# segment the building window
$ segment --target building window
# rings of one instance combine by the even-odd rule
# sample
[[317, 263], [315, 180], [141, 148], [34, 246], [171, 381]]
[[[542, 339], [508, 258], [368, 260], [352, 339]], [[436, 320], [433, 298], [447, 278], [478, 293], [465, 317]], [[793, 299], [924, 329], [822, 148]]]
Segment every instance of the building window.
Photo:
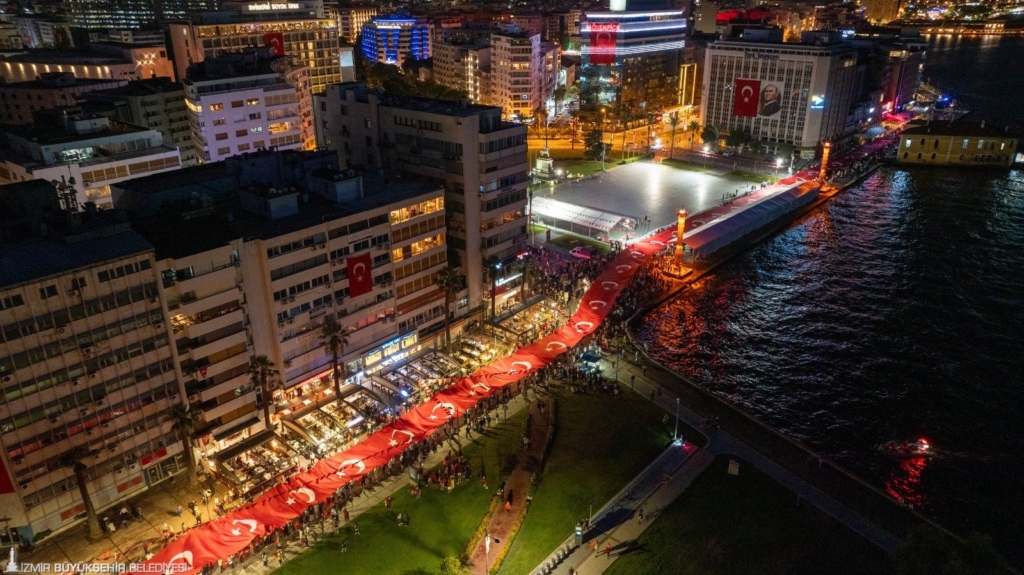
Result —
[[244, 106], [244, 102], [240, 100], [238, 101], [232, 101], [231, 106], [233, 108], [237, 108], [242, 107]]
[[217, 153], [220, 155], [226, 155], [230, 154], [232, 148], [228, 147], [221, 147], [223, 148], [218, 148]]
[[24, 305], [24, 301], [21, 295], [14, 295], [0, 299], [0, 309], [9, 309], [23, 305]]
[[210, 105], [209, 106], [209, 111], [216, 111], [223, 110], [224, 107], [223, 104], [212, 104]]
[[80, 289], [86, 286], [87, 282], [85, 277], [79, 277], [72, 279], [71, 286], [72, 289]]
[[259, 105], [260, 102], [258, 98], [250, 98], [252, 99], [248, 99], [246, 103], [250, 106], [254, 106]]
[[46, 287], [39, 288], [40, 299], [46, 299], [57, 295], [57, 289], [55, 285], [45, 286]]
[[219, 141], [228, 139], [228, 137], [229, 137], [227, 133], [220, 133], [216, 134], [215, 139]]
[[263, 127], [261, 126], [257, 126], [249, 129], [250, 133], [254, 133], [252, 134], [258, 133], [263, 131]]
[[216, 126], [225, 125], [226, 123], [226, 119], [224, 118], [218, 118], [213, 121], [213, 125]]
[[938, 149], [939, 145], [939, 141], [937, 138], [934, 142], [934, 149]]
[[968, 138], [964, 138], [962, 142], [962, 149], [967, 149], [969, 144], [969, 140]]
[[905, 147], [909, 148], [910, 147], [912, 142], [910, 141], [912, 140], [908, 139], [905, 142]]
[[934, 152], [931, 156], [931, 159], [934, 160], [936, 159], [936, 155]]
[[244, 129], [240, 130], [236, 130], [236, 137], [243, 137], [247, 135], [248, 131]]

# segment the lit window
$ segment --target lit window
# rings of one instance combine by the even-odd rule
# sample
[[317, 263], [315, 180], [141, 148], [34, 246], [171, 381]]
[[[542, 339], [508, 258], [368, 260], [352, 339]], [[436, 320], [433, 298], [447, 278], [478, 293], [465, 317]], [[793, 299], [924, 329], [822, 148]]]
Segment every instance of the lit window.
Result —
[[260, 102], [258, 98], [247, 99], [247, 105], [252, 106], [259, 105]]
[[213, 104], [209, 105], [209, 110], [212, 111], [218, 111], [223, 109], [224, 108], [223, 104]]

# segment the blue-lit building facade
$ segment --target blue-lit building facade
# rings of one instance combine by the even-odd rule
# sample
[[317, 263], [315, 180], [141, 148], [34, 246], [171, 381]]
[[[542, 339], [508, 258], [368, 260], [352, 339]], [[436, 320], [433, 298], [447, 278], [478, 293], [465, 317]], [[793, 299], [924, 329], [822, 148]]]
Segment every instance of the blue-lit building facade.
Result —
[[400, 65], [408, 58], [423, 60], [431, 57], [430, 34], [431, 26], [414, 18], [403, 16], [385, 16], [372, 19], [362, 26], [361, 51], [368, 61]]
[[581, 24], [582, 45], [581, 94], [582, 104], [607, 106], [612, 115], [617, 116], [628, 110], [634, 118], [645, 113], [659, 113], [666, 107], [677, 105], [679, 97], [678, 80], [683, 51], [686, 20], [682, 10], [616, 10], [616, 4], [624, 8], [622, 3], [612, 2], [612, 11], [587, 13], [585, 22]]

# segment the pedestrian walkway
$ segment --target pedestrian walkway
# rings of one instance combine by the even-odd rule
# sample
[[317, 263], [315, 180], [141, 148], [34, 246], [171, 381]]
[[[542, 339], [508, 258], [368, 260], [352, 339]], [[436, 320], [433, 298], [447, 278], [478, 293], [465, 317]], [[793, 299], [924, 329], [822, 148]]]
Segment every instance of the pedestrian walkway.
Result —
[[501, 500], [490, 520], [486, 533], [495, 544], [488, 546], [483, 539], [470, 555], [469, 564], [474, 574], [487, 575], [501, 548], [511, 543], [509, 537], [519, 517], [525, 513], [529, 505], [529, 495], [534, 474], [541, 470], [545, 450], [548, 439], [552, 414], [549, 397], [541, 394], [531, 403], [529, 427], [527, 433], [529, 441], [519, 453], [517, 467], [503, 485]]
[[[628, 550], [642, 531], [651, 523], [654, 517], [690, 485], [713, 461], [714, 455], [687, 442], [669, 445], [669, 447], [590, 519], [590, 528], [583, 531], [583, 545], [575, 545], [575, 536], [570, 536], [531, 573], [535, 575], [568, 574], [571, 568], [578, 573], [601, 573], [615, 556]], [[642, 507], [645, 511], [643, 522], [638, 511]]]

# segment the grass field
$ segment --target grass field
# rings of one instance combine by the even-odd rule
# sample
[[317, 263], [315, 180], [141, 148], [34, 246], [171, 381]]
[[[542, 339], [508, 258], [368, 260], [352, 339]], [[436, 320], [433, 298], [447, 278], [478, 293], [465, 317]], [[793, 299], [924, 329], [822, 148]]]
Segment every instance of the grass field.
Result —
[[556, 238], [552, 239], [551, 243], [566, 250], [570, 250], [576, 247], [583, 246], [589, 246], [595, 249], [599, 253], [603, 254], [608, 252], [611, 248], [607, 244], [588, 237], [560, 231], [562, 235]]
[[[576, 522], [588, 514], [591, 500], [596, 511], [657, 456], [671, 442], [672, 422], [663, 422], [663, 413], [642, 398], [627, 391], [618, 397], [603, 395], [577, 395], [561, 392], [558, 406], [558, 421], [553, 445], [540, 483], [525, 521], [500, 571], [501, 575], [527, 575], [570, 534]], [[686, 428], [687, 437], [693, 437], [696, 433]]]
[[865, 575], [892, 572], [892, 564], [882, 551], [806, 502], [797, 507], [795, 495], [742, 461], [738, 477], [726, 473], [730, 456], [721, 456], [676, 501], [661, 513], [635, 543], [635, 550], [618, 558], [605, 573], [609, 575], [725, 575], [754, 573], [768, 575]]
[[[394, 495], [393, 511], [388, 512], [381, 503], [354, 520], [359, 523], [361, 534], [355, 535], [350, 526], [316, 544], [315, 548], [289, 561], [275, 571], [275, 575], [292, 575], [318, 573], [365, 575], [403, 575], [435, 573], [443, 557], [461, 554], [486, 511], [501, 469], [519, 448], [526, 414], [524, 410], [493, 428], [482, 438], [478, 435], [464, 450], [473, 468], [474, 476], [484, 467], [492, 486], [491, 490], [484, 490], [476, 479], [457, 487], [449, 494], [434, 487], [424, 488], [421, 499], [414, 499], [405, 488]], [[394, 519], [397, 512], [406, 513], [410, 516], [409, 526], [399, 527]], [[349, 550], [344, 554], [340, 553], [342, 544], [347, 538]]]

